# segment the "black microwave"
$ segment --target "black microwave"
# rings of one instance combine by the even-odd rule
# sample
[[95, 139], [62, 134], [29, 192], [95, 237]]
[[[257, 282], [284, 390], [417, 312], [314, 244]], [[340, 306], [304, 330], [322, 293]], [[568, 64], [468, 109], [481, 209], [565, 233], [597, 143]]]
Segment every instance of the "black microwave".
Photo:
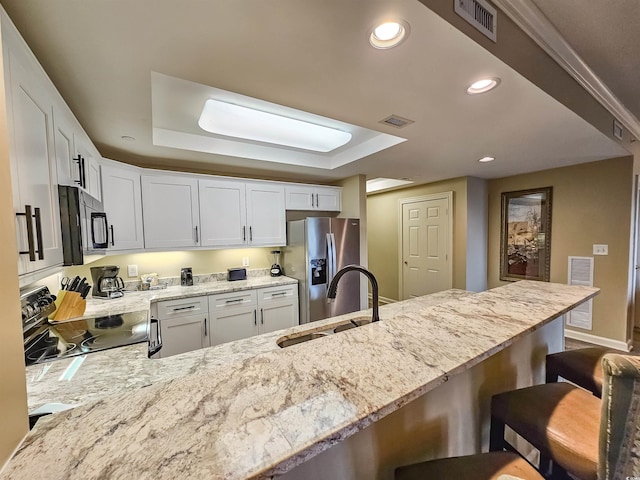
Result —
[[84, 264], [84, 254], [104, 255], [108, 246], [108, 228], [107, 217], [101, 202], [77, 187], [58, 185], [62, 234], [63, 256], [63, 264], [67, 266]]

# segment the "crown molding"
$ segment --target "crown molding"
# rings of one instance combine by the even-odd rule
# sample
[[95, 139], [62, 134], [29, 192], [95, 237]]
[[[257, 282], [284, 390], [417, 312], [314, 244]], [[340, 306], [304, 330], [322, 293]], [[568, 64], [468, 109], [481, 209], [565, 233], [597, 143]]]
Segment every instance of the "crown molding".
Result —
[[509, 17], [588, 92], [614, 116], [617, 120], [621, 122], [636, 139], [640, 139], [640, 122], [620, 101], [567, 42], [538, 8], [529, 0], [492, 0], [495, 5]]

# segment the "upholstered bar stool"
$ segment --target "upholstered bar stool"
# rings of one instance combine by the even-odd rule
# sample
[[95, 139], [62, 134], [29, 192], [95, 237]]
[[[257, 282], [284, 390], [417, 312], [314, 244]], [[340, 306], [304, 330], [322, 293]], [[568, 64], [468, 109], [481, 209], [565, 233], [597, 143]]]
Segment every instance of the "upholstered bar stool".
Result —
[[504, 439], [504, 429], [506, 424], [540, 451], [541, 458], [550, 460], [552, 469], [548, 478], [568, 478], [566, 472], [581, 480], [609, 480], [640, 476], [640, 447], [635, 446], [640, 443], [640, 358], [636, 356], [613, 354], [606, 354], [602, 360], [604, 380], [601, 400], [582, 389], [564, 382], [545, 384], [496, 395], [492, 398], [491, 450], [513, 449]]
[[602, 359], [607, 353], [626, 354], [626, 352], [600, 347], [588, 347], [546, 355], [546, 383], [557, 382], [560, 376], [572, 383], [588, 390], [598, 397], [601, 397], [604, 375], [602, 367]]

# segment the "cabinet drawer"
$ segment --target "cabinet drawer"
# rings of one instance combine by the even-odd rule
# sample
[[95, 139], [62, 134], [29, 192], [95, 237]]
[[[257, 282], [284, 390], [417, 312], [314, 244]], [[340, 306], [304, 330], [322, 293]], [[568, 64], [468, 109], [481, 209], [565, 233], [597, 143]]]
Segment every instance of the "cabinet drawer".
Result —
[[298, 297], [298, 285], [285, 285], [287, 286], [269, 287], [258, 290], [258, 301], [262, 304], [275, 301], [281, 301], [283, 300], [290, 301]]
[[210, 295], [209, 298], [209, 307], [212, 311], [214, 310], [227, 309], [240, 306], [247, 306], [254, 305], [258, 302], [255, 290], [247, 290], [245, 291], [233, 292], [229, 293]]
[[192, 297], [188, 298], [157, 302], [157, 313], [160, 320], [187, 316], [197, 314], [208, 313], [208, 305], [206, 296], [200, 296], [198, 297]]

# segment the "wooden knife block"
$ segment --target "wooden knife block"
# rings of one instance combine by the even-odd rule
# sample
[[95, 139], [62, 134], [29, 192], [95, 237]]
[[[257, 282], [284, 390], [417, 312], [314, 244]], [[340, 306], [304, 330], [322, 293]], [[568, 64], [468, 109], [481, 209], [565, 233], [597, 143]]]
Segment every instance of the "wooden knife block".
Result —
[[78, 292], [66, 291], [59, 291], [56, 302], [57, 308], [52, 315], [48, 318], [57, 322], [63, 321], [68, 319], [82, 316], [84, 314], [86, 307], [86, 301]]

